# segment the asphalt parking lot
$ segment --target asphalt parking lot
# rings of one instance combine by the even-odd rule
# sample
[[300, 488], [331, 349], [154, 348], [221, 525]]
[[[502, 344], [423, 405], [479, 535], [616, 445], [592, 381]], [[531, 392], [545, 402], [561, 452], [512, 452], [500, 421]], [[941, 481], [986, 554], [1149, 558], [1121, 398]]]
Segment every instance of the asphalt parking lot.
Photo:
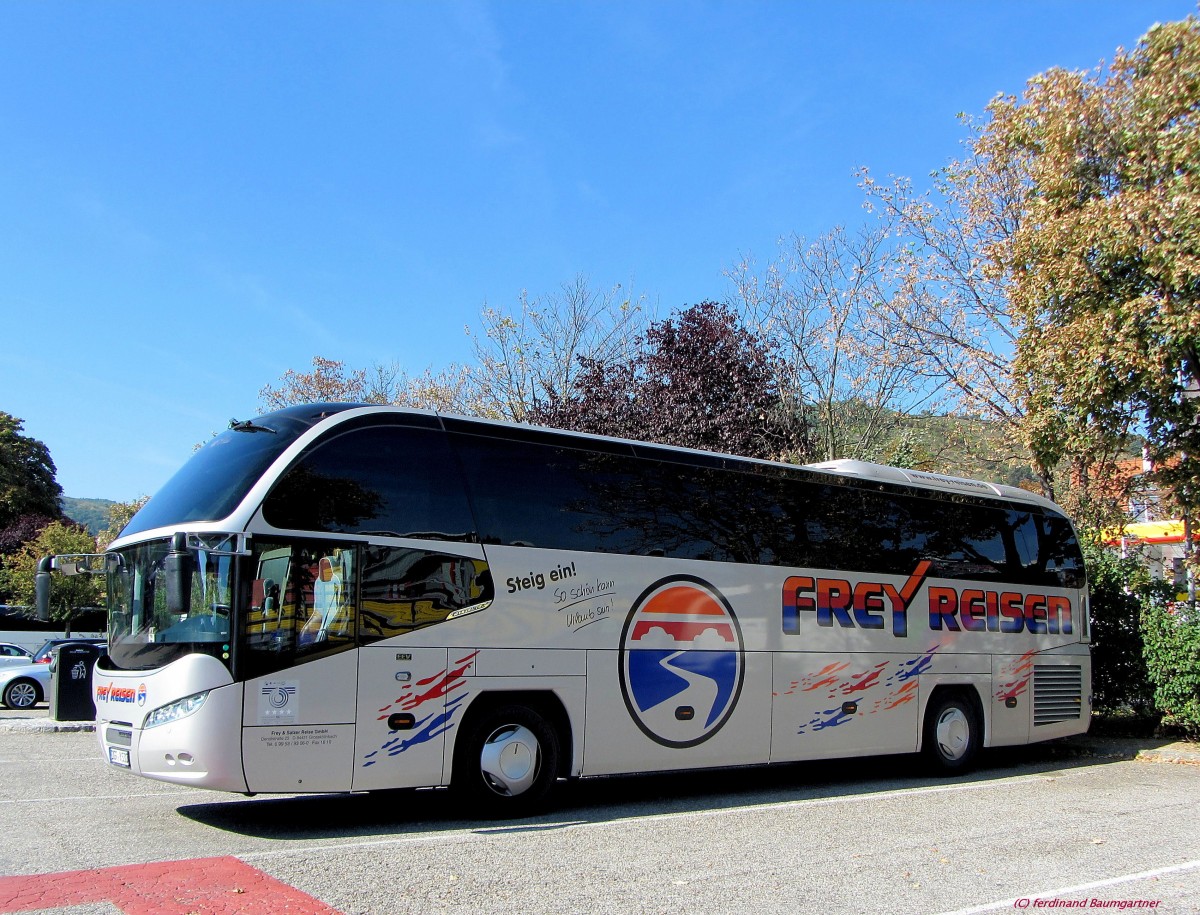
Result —
[[46, 910], [83, 915], [105, 912], [647, 912], [981, 912], [1031, 908], [1147, 908], [1161, 912], [1200, 912], [1200, 834], [1194, 823], [1200, 796], [1200, 755], [1192, 744], [1087, 738], [987, 754], [978, 773], [956, 780], [930, 779], [907, 757], [682, 774], [587, 780], [565, 785], [554, 811], [528, 820], [498, 823], [473, 819], [454, 809], [443, 791], [389, 792], [371, 795], [243, 798], [145, 781], [107, 767], [87, 730], [54, 731], [44, 708], [27, 713], [0, 712], [0, 826], [6, 838], [0, 864], [0, 912]]

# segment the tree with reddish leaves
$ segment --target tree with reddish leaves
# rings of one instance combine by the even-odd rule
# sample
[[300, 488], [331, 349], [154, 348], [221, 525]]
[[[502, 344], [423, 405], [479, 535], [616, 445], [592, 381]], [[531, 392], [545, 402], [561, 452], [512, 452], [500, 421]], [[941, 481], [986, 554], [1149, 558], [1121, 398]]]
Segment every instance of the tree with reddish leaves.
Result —
[[804, 458], [809, 452], [807, 429], [799, 411], [786, 403], [777, 386], [776, 358], [769, 343], [746, 329], [728, 307], [707, 300], [680, 313], [674, 318], [652, 324], [640, 338], [637, 354], [627, 361], [612, 364], [580, 358], [580, 369], [565, 397], [549, 391], [549, 401], [528, 414], [531, 422], [547, 426], [761, 458]]
[[0, 530], [0, 557], [17, 552], [26, 543], [33, 540], [51, 523], [58, 519], [47, 515], [34, 513], [20, 516], [6, 527]]

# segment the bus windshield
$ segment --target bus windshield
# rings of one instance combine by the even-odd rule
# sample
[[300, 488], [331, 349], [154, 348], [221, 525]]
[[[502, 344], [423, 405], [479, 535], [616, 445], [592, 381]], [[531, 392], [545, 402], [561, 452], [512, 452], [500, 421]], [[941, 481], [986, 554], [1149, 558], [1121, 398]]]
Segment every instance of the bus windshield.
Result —
[[196, 452], [192, 457], [134, 517], [122, 532], [122, 536], [187, 522], [220, 520], [232, 513], [248, 491], [262, 476], [280, 454], [315, 423], [335, 412], [352, 408], [351, 404], [311, 404], [285, 409], [243, 422], [231, 421], [230, 428], [219, 434]]
[[171, 541], [160, 539], [108, 554], [107, 577], [109, 609], [109, 656], [114, 669], [145, 670], [163, 666], [192, 653], [210, 654], [229, 666], [230, 660], [230, 608], [232, 595], [234, 556], [214, 555], [204, 551], [190, 551], [190, 602], [183, 612], [172, 612], [167, 605], [166, 561]]

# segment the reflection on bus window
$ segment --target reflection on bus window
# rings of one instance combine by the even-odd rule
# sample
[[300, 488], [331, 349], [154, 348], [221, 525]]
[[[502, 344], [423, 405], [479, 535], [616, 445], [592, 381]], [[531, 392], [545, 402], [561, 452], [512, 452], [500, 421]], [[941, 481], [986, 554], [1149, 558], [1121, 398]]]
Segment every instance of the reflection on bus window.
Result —
[[485, 608], [493, 598], [492, 580], [485, 561], [460, 556], [407, 548], [367, 547], [363, 554], [362, 586], [361, 641], [367, 642], [394, 636]]
[[355, 548], [326, 542], [285, 546], [263, 542], [256, 546], [254, 557], [255, 572], [249, 587], [249, 605], [242, 621], [242, 661], [248, 676], [260, 675], [314, 657], [353, 647], [355, 643], [357, 571]]

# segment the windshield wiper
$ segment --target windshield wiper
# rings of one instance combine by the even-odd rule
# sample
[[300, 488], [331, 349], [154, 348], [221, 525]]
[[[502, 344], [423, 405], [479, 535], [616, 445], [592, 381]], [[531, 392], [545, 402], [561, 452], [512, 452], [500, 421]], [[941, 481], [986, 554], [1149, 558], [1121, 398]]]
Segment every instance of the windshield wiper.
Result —
[[240, 421], [234, 419], [230, 419], [229, 429], [242, 432], [266, 432], [277, 435], [277, 431], [265, 426], [255, 424], [252, 420]]

